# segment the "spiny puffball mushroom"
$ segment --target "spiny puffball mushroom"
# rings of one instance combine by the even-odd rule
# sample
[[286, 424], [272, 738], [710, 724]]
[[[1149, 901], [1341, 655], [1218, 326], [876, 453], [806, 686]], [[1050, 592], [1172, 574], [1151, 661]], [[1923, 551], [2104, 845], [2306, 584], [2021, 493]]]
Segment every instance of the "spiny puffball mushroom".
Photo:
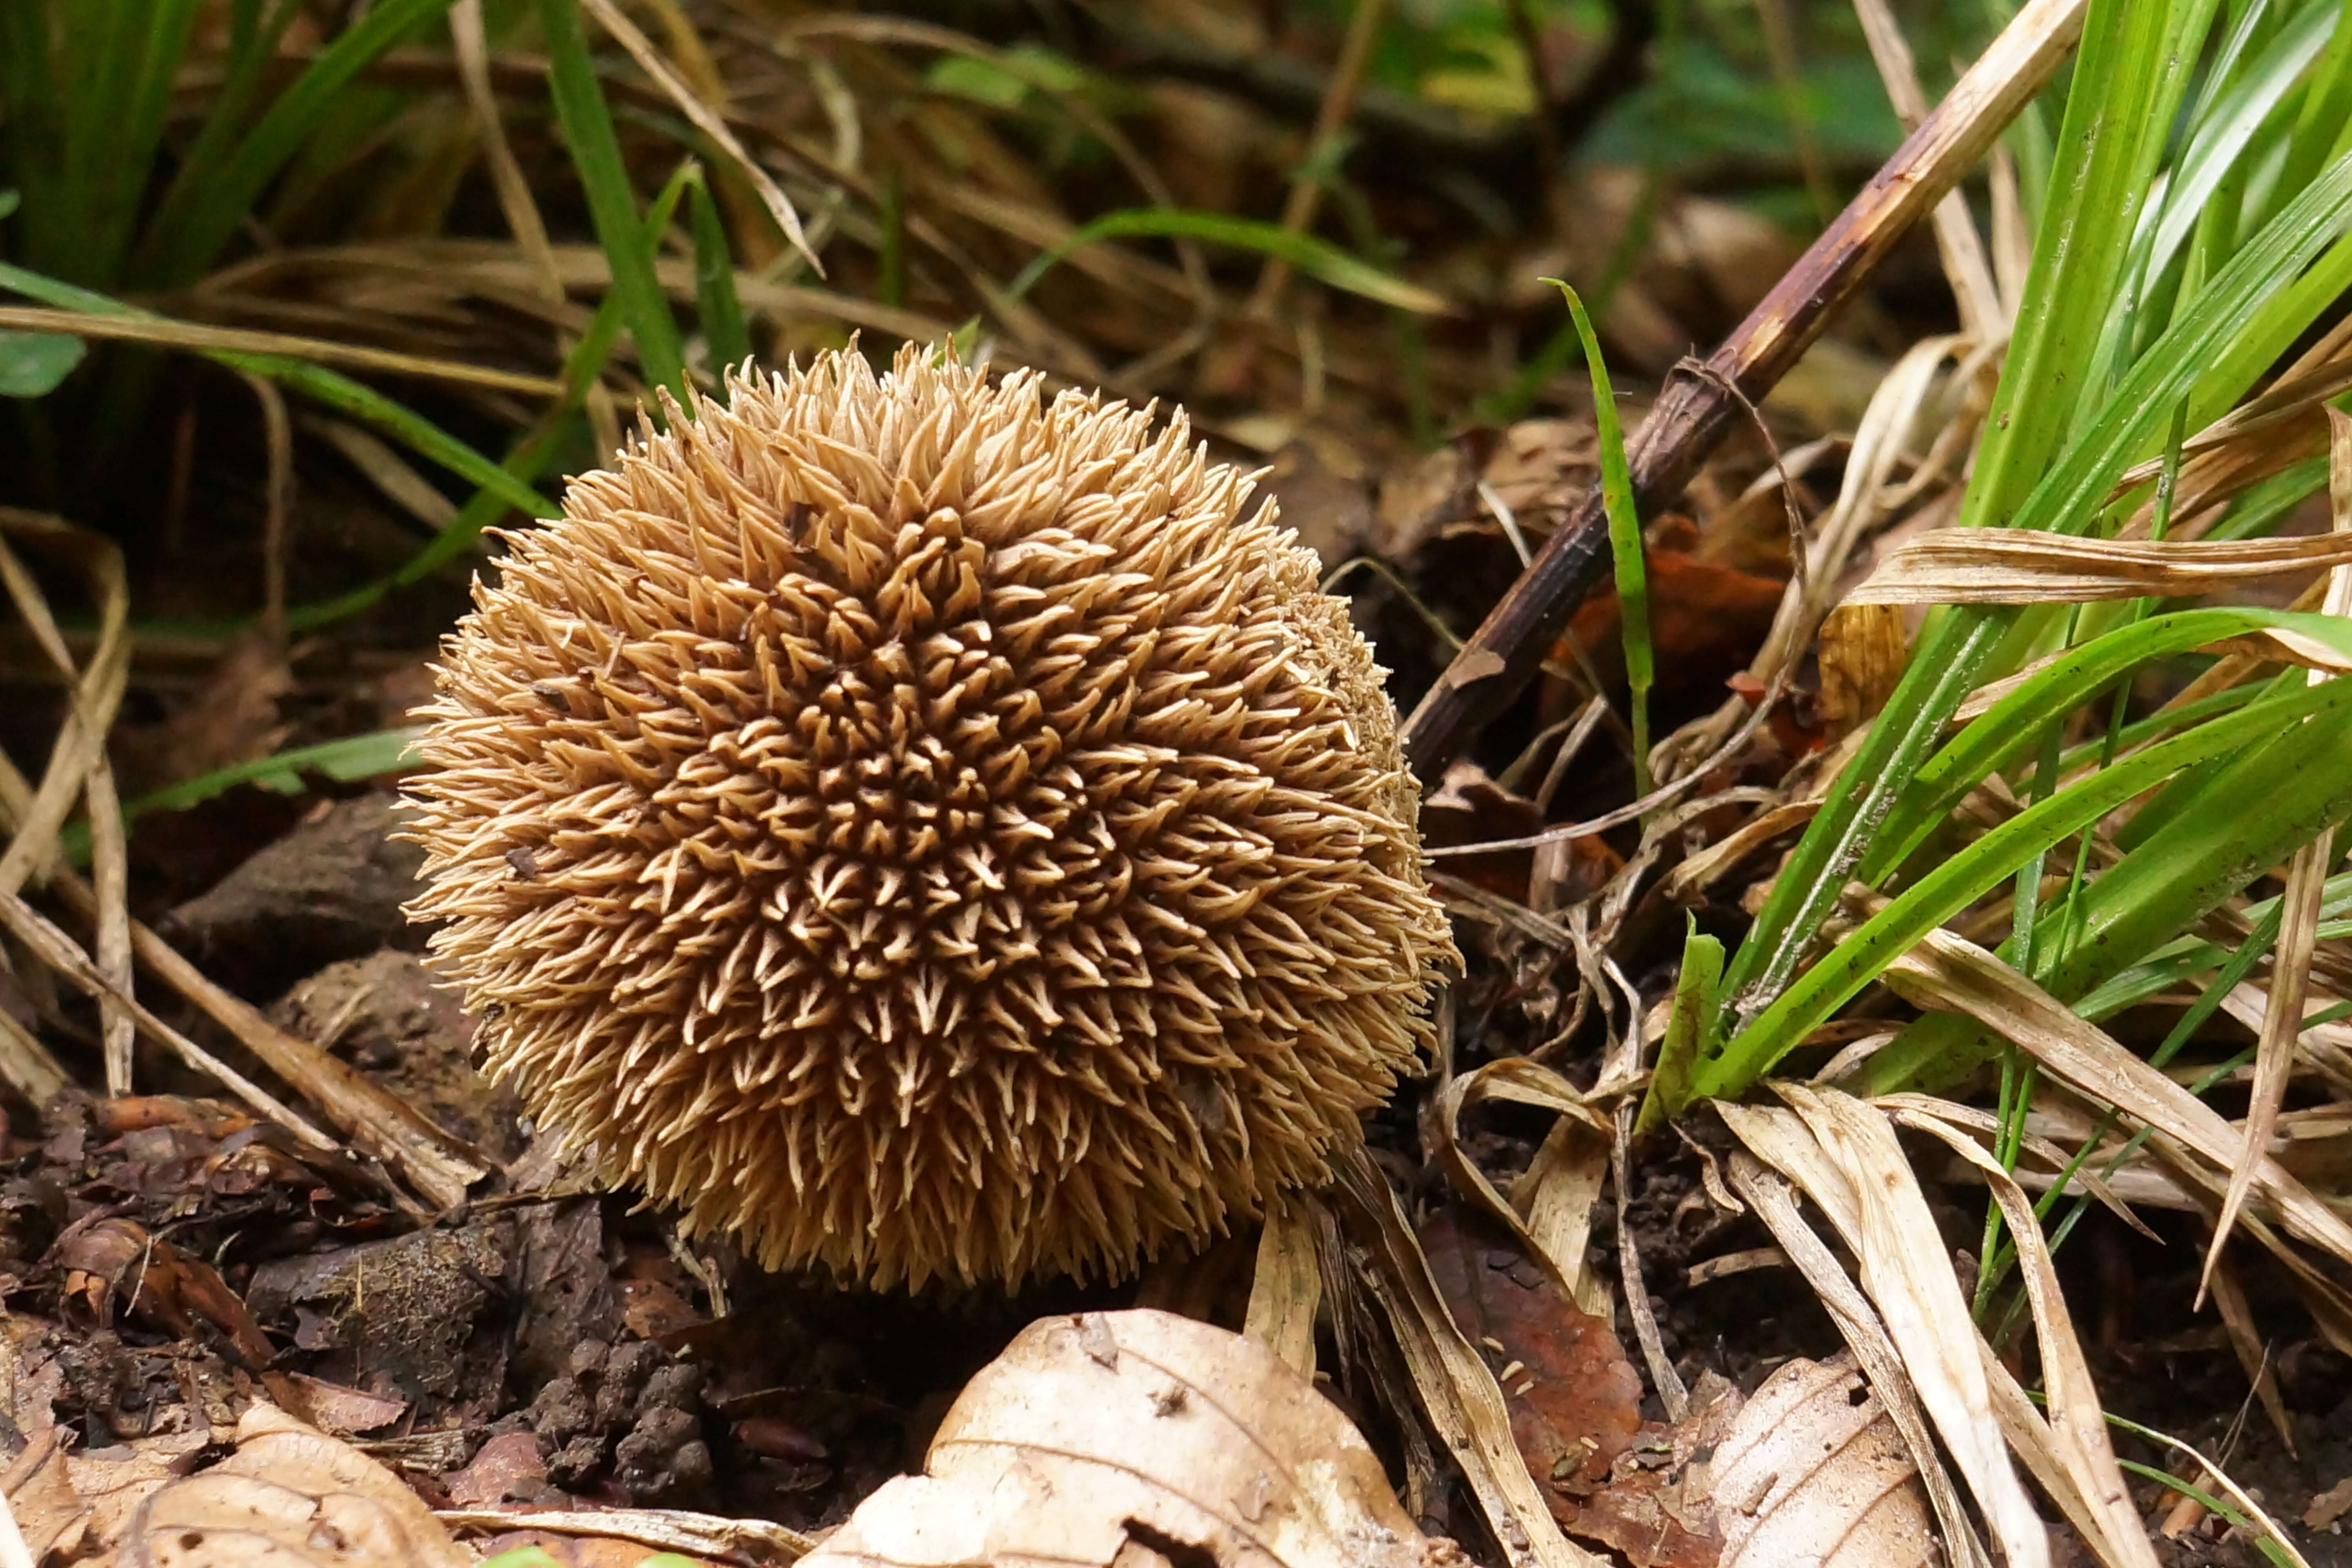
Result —
[[429, 886], [410, 909], [478, 1016], [490, 1068], [604, 1178], [681, 1206], [688, 1233], [734, 1232], [765, 1268], [813, 1267], [874, 1286], [1123, 1274], [1167, 1243], [1216, 1235], [1287, 1188], [1316, 1183], [1428, 1041], [1430, 991], [1456, 953], [1422, 870], [1413, 785], [1371, 653], [1268, 501], [1244, 516], [1253, 480], [1191, 442], [1186, 421], [1067, 391], [1047, 401], [1034, 373], [1001, 378], [910, 346], [879, 376], [854, 350], [765, 379], [744, 376], [570, 486], [562, 519], [510, 538], [499, 575], [446, 641], [413, 797]]

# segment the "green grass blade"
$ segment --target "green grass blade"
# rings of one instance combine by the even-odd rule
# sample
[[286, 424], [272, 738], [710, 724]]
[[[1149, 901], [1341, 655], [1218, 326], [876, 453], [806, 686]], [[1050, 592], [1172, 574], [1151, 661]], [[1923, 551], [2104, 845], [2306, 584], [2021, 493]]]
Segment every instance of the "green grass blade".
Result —
[[227, 143], [217, 164], [190, 162], [168, 191], [131, 266], [135, 279], [166, 285], [190, 282], [210, 267], [253, 211], [262, 195], [359, 75], [402, 38], [445, 13], [452, 0], [381, 0], [323, 49], [247, 132]]
[[1620, 606], [1621, 635], [1629, 690], [1635, 796], [1650, 794], [1648, 698], [1654, 676], [1643, 535], [1632, 489], [1621, 421], [1601, 351], [1580, 299], [1566, 281], [1548, 278], [1563, 294], [1585, 355], [1594, 396], [1596, 431], [1601, 458], [1601, 482]]
[[2336, 18], [2321, 8], [2308, 7], [2290, 19], [2253, 62], [2213, 102], [2176, 167], [2155, 226], [2147, 268], [2151, 274], [2168, 266], [2229, 175], [2241, 168], [2245, 151], [2294, 90], [2309, 65], [2328, 40]]
[[[478, 491], [418, 554], [392, 573], [332, 599], [290, 609], [286, 619], [290, 629], [300, 630], [329, 624], [367, 608], [400, 588], [433, 574], [474, 548], [482, 531], [497, 523], [510, 509], [503, 496], [487, 489]], [[568, 421], [576, 414], [610, 356], [621, 325], [619, 298], [608, 290], [588, 329], [568, 354], [562, 374], [564, 395], [508, 454], [503, 470], [519, 483], [535, 482], [554, 457]], [[681, 167], [656, 195], [642, 226], [649, 241], [667, 230], [687, 189], [689, 165]], [[559, 512], [543, 502], [529, 514], [545, 519]]]
[[711, 372], [723, 384], [725, 371], [743, 365], [753, 352], [745, 313], [736, 288], [733, 264], [724, 224], [708, 181], [698, 167], [688, 178], [689, 226], [693, 239], [698, 310]]
[[[1913, 944], [2014, 874], [2018, 867], [2183, 768], [2241, 750], [2304, 722], [2352, 709], [2352, 682], [2334, 682], [2273, 696], [2153, 746], [2039, 802], [1933, 868], [1798, 978], [1697, 1074], [1696, 1094], [1721, 1097], [1750, 1084]], [[2084, 947], [2096, 937], [2086, 921]], [[2050, 918], [2065, 918], [2063, 905]]]
[[1697, 932], [1695, 917], [1686, 916], [1685, 943], [1664, 1038], [1636, 1121], [1636, 1132], [1646, 1132], [1680, 1113], [1689, 1100], [1701, 1041], [1717, 1002], [1725, 951], [1719, 939]]
[[1916, 849], [1966, 795], [1991, 773], [2004, 770], [2033, 746], [2044, 729], [2132, 670], [2145, 664], [2226, 638], [2264, 629], [2294, 630], [2352, 656], [2352, 625], [2334, 616], [2227, 607], [2171, 613], [2125, 626], [2070, 650], [1998, 701], [1921, 766], [1890, 814], [1856, 874], [1872, 886]]
[[1339, 290], [1420, 314], [1445, 314], [1450, 308], [1443, 297], [1397, 278], [1311, 235], [1292, 232], [1274, 224], [1214, 213], [1175, 208], [1139, 208], [1108, 213], [1074, 230], [1070, 236], [1033, 260], [1004, 290], [1009, 300], [1022, 300], [1055, 266], [1086, 246], [1118, 237], [1191, 237], [1252, 251], [1284, 261], [1300, 272]]
[[[415, 725], [374, 731], [283, 752], [215, 770], [150, 792], [122, 805], [121, 816], [126, 826], [151, 813], [189, 809], [248, 784], [280, 795], [298, 795], [310, 791], [310, 775], [322, 775], [335, 783], [353, 783], [397, 772], [412, 760], [413, 748], [425, 733], [425, 726]], [[76, 822], [60, 834], [60, 845], [66, 856], [77, 865], [87, 864], [90, 834], [87, 823]]]
[[[335, 372], [280, 356], [208, 351], [202, 356], [231, 367], [268, 377], [295, 391], [371, 425], [469, 481], [497, 494], [503, 503], [541, 517], [556, 515], [557, 508], [474, 448], [389, 398]], [[0, 262], [0, 287], [59, 308], [133, 319], [165, 320], [107, 296]]]
[[658, 237], [646, 237], [610, 110], [598, 82], [583, 33], [576, 0], [541, 0], [539, 11], [550, 59], [550, 83], [560, 128], [582, 183], [597, 237], [610, 265], [612, 291], [619, 298], [622, 319], [632, 335], [646, 382], [683, 400], [688, 394], [681, 342], [675, 317], [656, 273]]
[[[2036, 983], [2063, 1001], [2083, 996], [2168, 944], [2326, 828], [2352, 814], [2352, 774], [2340, 762], [2352, 743], [2352, 718], [2340, 711], [2256, 732], [2242, 750], [2223, 753], [2209, 782], [2207, 808], [2181, 813], [2078, 893], [2046, 910], [2041, 925], [2047, 933], [2070, 926], [2077, 934], [2072, 945], [2031, 973]], [[1911, 1087], [1937, 1088], [1965, 1076], [1993, 1045], [1971, 1020], [1933, 1014], [1913, 1023], [1867, 1064], [1864, 1076], [1873, 1093]], [[2282, 684], [2237, 716], [2256, 712], [2310, 689], [2298, 679]], [[2005, 959], [2015, 953], [2013, 940], [1998, 950]]]
[[0, 396], [28, 399], [45, 396], [65, 380], [85, 355], [87, 346], [81, 338], [62, 334], [0, 331]]
[[[2105, 310], [2126, 265], [2138, 200], [2127, 179], [2141, 164], [2151, 110], [2166, 70], [2168, 7], [2140, 0], [2093, 0], [2078, 50], [2059, 144], [2061, 154], [2040, 225], [2014, 338], [1996, 394], [1958, 521], [1970, 527], [2011, 521], [2056, 460], [2091, 374]], [[1752, 1018], [1787, 986], [1882, 817], [2016, 616], [2013, 611], [1994, 609], [1936, 616], [1922, 634], [1897, 687], [1823, 809], [1801, 840], [1725, 975], [1726, 1012], [1715, 1038]]]

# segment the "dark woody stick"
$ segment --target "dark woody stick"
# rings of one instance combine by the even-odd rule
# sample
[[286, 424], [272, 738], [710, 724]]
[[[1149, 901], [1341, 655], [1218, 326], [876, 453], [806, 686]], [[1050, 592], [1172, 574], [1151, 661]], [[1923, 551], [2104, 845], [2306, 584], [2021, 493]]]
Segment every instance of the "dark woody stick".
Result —
[[[1634, 439], [1629, 457], [1636, 503], [1646, 515], [1675, 499], [1739, 414], [1738, 396], [1760, 401], [1914, 222], [1929, 212], [2053, 73], [2079, 34], [2088, 0], [2032, 0], [1710, 359], [1705, 371], [1672, 376]], [[1598, 484], [1588, 490], [1406, 721], [1401, 738], [1413, 772], [1427, 784], [1438, 778], [1477, 731], [1521, 691], [1578, 605], [1607, 573], [1611, 556]]]

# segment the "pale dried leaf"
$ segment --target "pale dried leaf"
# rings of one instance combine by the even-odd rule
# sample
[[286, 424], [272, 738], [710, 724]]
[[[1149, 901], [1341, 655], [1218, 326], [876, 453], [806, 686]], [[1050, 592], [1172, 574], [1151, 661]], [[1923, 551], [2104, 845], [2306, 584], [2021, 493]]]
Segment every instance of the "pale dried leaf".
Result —
[[265, 1405], [255, 1405], [239, 1423], [237, 1452], [205, 1472], [159, 1487], [141, 1502], [111, 1560], [118, 1568], [464, 1568], [472, 1559], [399, 1478], [374, 1460]]
[[[1788, 1259], [1800, 1270], [1831, 1316], [1905, 1443], [1952, 1554], [1974, 1565], [1988, 1563], [1986, 1552], [1937, 1451], [1901, 1359], [1874, 1310], [1828, 1247], [1803, 1219], [1785, 1181], [1745, 1151], [1735, 1151], [1729, 1176], [1741, 1195], [1780, 1242]], [[1765, 1107], [1758, 1114], [1794, 1119], [1793, 1112]]]
[[1874, 1395], [1858, 1398], [1865, 1387], [1845, 1357], [1827, 1363], [1793, 1361], [1775, 1373], [1740, 1411], [1713, 1462], [1718, 1525], [1726, 1534], [1722, 1568], [1920, 1568], [1939, 1562], [1926, 1503], [1902, 1438]]
[[1992, 1191], [2013, 1234], [2037, 1336], [2049, 1405], [2048, 1425], [2058, 1454], [2080, 1492], [2096, 1507], [2103, 1528], [2095, 1536], [2104, 1561], [2117, 1567], [2156, 1568], [2157, 1560], [2109, 1445], [2103, 1411], [2053, 1265], [2049, 1247], [2030, 1198], [2000, 1163], [1964, 1132], [1923, 1111], [1897, 1110], [1897, 1121], [1938, 1139], [1979, 1169]]
[[932, 1441], [925, 1475], [890, 1481], [803, 1561], [811, 1565], [889, 1564], [893, 1568], [1023, 1561], [1109, 1568], [1130, 1545], [1177, 1542], [1224, 1568], [1425, 1568], [1433, 1548], [1395, 1500], [1378, 1459], [1338, 1411], [1263, 1343], [1170, 1313], [1136, 1310], [1045, 1319], [1033, 1325], [965, 1388]]
[[2352, 537], [2338, 535], [2217, 541], [2119, 541], [2014, 529], [1943, 529], [1920, 533], [1885, 559], [1868, 580], [1847, 595], [1845, 605], [2053, 603], [2195, 595], [2252, 579], [2352, 563]]
[[[1884, 1114], [1842, 1092], [1797, 1084], [1775, 1083], [1817, 1142], [1817, 1155], [1781, 1168], [1832, 1215], [1860, 1258], [1863, 1284], [1883, 1318], [1921, 1400], [1983, 1510], [1996, 1543], [2013, 1565], [2048, 1563], [2047, 1533], [2011, 1465], [1975, 1344], [1977, 1334], [1949, 1261], [1942, 1256], [1933, 1215]], [[1822, 1167], [1837, 1173], [1843, 1201], [1834, 1202]], [[1749, 1142], [1752, 1149], [1778, 1166], [1775, 1151]], [[1787, 1134], [1777, 1147], [1784, 1158], [1798, 1140]]]

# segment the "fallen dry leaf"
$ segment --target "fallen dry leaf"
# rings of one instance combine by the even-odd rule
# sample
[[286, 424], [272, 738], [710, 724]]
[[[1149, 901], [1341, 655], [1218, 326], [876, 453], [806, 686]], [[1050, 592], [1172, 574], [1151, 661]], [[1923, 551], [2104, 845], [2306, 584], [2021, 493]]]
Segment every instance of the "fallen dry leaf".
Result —
[[1909, 1568], [1940, 1563], [1927, 1504], [1903, 1439], [1845, 1355], [1826, 1363], [1794, 1361], [1774, 1373], [1737, 1416], [1713, 1459], [1715, 1498], [1725, 1539], [1722, 1568]]
[[71, 1483], [67, 1468], [61, 1430], [53, 1426], [29, 1444], [0, 1476], [0, 1491], [35, 1563], [46, 1562], [54, 1552], [58, 1562], [78, 1560], [91, 1529], [90, 1509]]
[[1724, 1552], [1714, 1496], [1716, 1456], [1742, 1402], [1735, 1387], [1716, 1373], [1703, 1372], [1684, 1420], [1668, 1427], [1647, 1422], [1633, 1447], [1617, 1461], [1608, 1484], [1582, 1504], [1576, 1529], [1586, 1537], [1610, 1544], [1638, 1568], [1716, 1568]]
[[932, 1440], [925, 1476], [898, 1478], [876, 1493], [805, 1562], [814, 1568], [886, 1563], [897, 1568], [1028, 1561], [1070, 1565], [1135, 1562], [1130, 1545], [1231, 1568], [1424, 1568], [1452, 1551], [1424, 1538], [1394, 1499], [1378, 1459], [1340, 1414], [1264, 1344], [1188, 1319], [1143, 1310], [1049, 1318], [1034, 1324], [965, 1388]]
[[[1658, 548], [1654, 541], [1646, 548], [1652, 639], [1660, 692], [1712, 688], [1743, 667], [1772, 626], [1785, 589], [1781, 581], [1708, 563], [1684, 550]], [[1613, 685], [1622, 680], [1622, 654], [1617, 598], [1611, 593], [1593, 596], [1576, 613], [1570, 633], [1603, 679]], [[1570, 662], [1570, 655], [1562, 647], [1560, 661]]]
[[1820, 706], [1828, 742], [1838, 741], [1877, 713], [1892, 693], [1908, 658], [1908, 644], [1902, 613], [1893, 605], [1848, 605], [1831, 611], [1819, 632]]
[[1580, 1310], [1554, 1289], [1539, 1266], [1503, 1241], [1441, 1212], [1421, 1225], [1418, 1237], [1446, 1308], [1468, 1339], [1486, 1350], [1507, 1399], [1513, 1437], [1561, 1526], [1578, 1534], [1579, 1500], [1596, 1491], [1641, 1430], [1642, 1382], [1608, 1321]]
[[318, 1427], [332, 1435], [348, 1436], [377, 1431], [399, 1419], [410, 1407], [406, 1401], [339, 1384], [304, 1374], [289, 1374], [290, 1381], [301, 1391]]
[[255, 1405], [239, 1424], [236, 1454], [195, 1476], [162, 1485], [143, 1499], [107, 1563], [108, 1568], [247, 1568], [262, 1563], [289, 1568], [467, 1568], [473, 1554], [457, 1546], [427, 1508], [393, 1472], [348, 1446], [303, 1425], [271, 1405]]
[[[1459, 760], [1449, 766], [1439, 784], [1423, 802], [1420, 825], [1425, 844], [1448, 847], [1520, 838], [1535, 835], [1544, 826], [1543, 815], [1533, 801], [1496, 783], [1475, 763]], [[1532, 854], [1523, 848], [1454, 858], [1446, 864], [1448, 871], [1504, 898], [1525, 904], [1528, 900]]]

